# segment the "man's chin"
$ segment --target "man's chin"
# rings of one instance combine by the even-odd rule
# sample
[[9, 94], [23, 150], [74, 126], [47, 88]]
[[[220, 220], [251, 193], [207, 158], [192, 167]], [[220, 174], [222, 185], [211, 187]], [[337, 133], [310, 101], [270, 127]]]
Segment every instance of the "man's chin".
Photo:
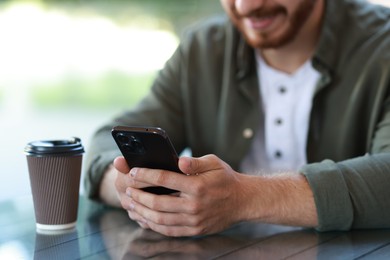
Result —
[[251, 46], [256, 49], [276, 49], [283, 48], [294, 40], [294, 37], [290, 36], [286, 37], [265, 37], [267, 36], [261, 37], [261, 38], [257, 36], [255, 37], [247, 36], [246, 39], [250, 46]]
[[272, 41], [268, 41], [248, 40], [249, 45], [255, 49], [263, 49], [261, 50], [268, 49], [276, 49], [282, 47], [283, 44], [281, 44], [278, 42]]

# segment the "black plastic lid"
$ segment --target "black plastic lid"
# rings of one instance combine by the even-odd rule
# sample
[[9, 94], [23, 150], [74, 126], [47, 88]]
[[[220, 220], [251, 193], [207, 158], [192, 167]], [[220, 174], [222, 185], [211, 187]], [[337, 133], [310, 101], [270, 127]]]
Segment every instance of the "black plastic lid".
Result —
[[30, 156], [56, 156], [60, 155], [69, 156], [78, 155], [84, 153], [84, 149], [79, 138], [75, 137], [68, 140], [51, 140], [35, 141], [28, 143], [24, 150], [25, 153]]

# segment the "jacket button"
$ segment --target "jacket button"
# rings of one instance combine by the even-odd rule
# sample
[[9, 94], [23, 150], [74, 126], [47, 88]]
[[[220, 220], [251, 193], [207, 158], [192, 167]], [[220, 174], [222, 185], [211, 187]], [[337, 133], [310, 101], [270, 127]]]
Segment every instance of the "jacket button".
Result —
[[249, 128], [245, 128], [247, 129], [244, 129], [243, 133], [243, 137], [246, 139], [252, 138], [253, 134], [253, 130]]

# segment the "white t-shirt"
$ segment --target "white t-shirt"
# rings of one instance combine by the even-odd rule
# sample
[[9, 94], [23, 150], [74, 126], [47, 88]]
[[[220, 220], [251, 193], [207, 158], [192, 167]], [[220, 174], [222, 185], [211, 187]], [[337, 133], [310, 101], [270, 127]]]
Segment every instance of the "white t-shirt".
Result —
[[257, 63], [257, 69], [259, 81], [262, 104], [261, 109], [265, 116], [265, 120], [260, 127], [249, 153], [241, 164], [241, 171], [247, 173], [268, 172], [296, 170], [303, 165], [307, 163], [306, 153], [306, 149], [308, 130], [313, 97], [316, 85], [321, 75], [313, 68], [310, 60], [305, 63], [292, 74], [287, 74], [271, 67], [262, 59], [261, 55], [256, 55]]

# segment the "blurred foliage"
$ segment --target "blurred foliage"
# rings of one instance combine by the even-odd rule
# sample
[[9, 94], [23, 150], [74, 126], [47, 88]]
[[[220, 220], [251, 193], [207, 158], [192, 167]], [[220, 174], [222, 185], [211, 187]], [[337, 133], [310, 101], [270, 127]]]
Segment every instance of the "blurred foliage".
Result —
[[[46, 9], [58, 9], [76, 17], [105, 16], [119, 25], [137, 25], [141, 27], [169, 30], [180, 36], [183, 29], [202, 18], [211, 16], [222, 11], [219, 0], [29, 0], [0, 0], [0, 8], [17, 3], [34, 3]], [[147, 93], [156, 73], [152, 71], [148, 74], [135, 74], [116, 72], [107, 72], [103, 75], [91, 78], [80, 75], [70, 75], [57, 81], [47, 82], [33, 82], [31, 86], [31, 95], [33, 106], [44, 109], [49, 108], [79, 107], [85, 109], [98, 109], [131, 107]]]
[[42, 108], [50, 108], [68, 106], [75, 108], [105, 109], [114, 106], [117, 108], [128, 108], [132, 106], [144, 96], [146, 95], [149, 90], [155, 75], [153, 73], [147, 74], [130, 75], [118, 72], [110, 72], [101, 77], [96, 78], [92, 80], [74, 76], [68, 76], [65, 80], [52, 84], [42, 84], [33, 86], [32, 98], [37, 107]]
[[[32, 2], [50, 8], [58, 8], [76, 15], [80, 14], [84, 16], [87, 13], [103, 15], [113, 20], [119, 24], [123, 24], [128, 23], [130, 19], [141, 17], [152, 17], [155, 19], [147, 21], [144, 18], [143, 23], [151, 23], [153, 27], [160, 26], [164, 28], [168, 25], [173, 26], [173, 30], [179, 35], [184, 28], [203, 17], [207, 17], [219, 13], [223, 13], [219, 0], [7, 0], [0, 1], [0, 4], [9, 4], [23, 2]], [[163, 21], [169, 22], [164, 23]]]

